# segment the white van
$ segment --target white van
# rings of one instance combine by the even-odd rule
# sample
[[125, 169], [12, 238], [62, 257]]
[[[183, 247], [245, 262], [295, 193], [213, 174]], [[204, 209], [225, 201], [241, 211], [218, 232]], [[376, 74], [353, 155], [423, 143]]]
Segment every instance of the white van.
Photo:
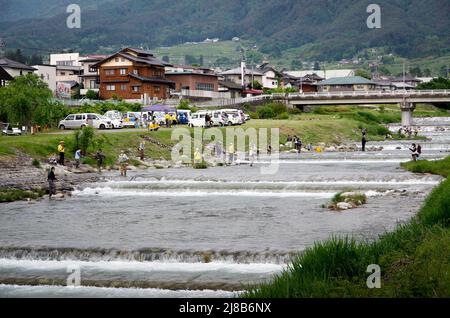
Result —
[[206, 122], [205, 120], [207, 112], [200, 112], [198, 113], [190, 114], [189, 118], [189, 122], [188, 126], [191, 127], [200, 127], [205, 128], [206, 126]]
[[227, 124], [228, 126], [235, 125], [239, 125], [244, 123], [243, 119], [242, 119], [241, 115], [238, 110], [234, 109], [222, 109], [224, 110], [220, 110], [228, 116], [227, 120], [228, 120]]
[[62, 130], [67, 129], [78, 129], [86, 127], [91, 126], [97, 129], [110, 129], [112, 128], [110, 120], [106, 118], [101, 115], [92, 113], [86, 113], [82, 114], [74, 114], [68, 115], [65, 119], [60, 122], [58, 127]]

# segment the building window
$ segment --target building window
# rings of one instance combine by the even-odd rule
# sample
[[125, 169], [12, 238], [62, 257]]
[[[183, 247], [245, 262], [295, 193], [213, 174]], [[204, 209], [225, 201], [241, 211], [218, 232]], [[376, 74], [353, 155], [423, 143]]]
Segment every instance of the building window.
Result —
[[160, 86], [154, 86], [153, 88], [155, 93], [159, 93], [161, 90]]
[[132, 86], [132, 91], [135, 93], [139, 93], [140, 91], [140, 87], [138, 86]]
[[89, 67], [89, 72], [92, 73], [96, 73], [97, 71], [95, 68]]
[[125, 62], [125, 58], [121, 58], [121, 62]]
[[90, 83], [89, 88], [91, 89], [95, 89], [97, 85], [95, 80], [90, 80]]
[[210, 83], [196, 83], [196, 90], [213, 91], [214, 91], [214, 84]]
[[126, 75], [127, 71], [127, 69], [120, 69], [120, 75]]
[[107, 85], [107, 91], [115, 91], [115, 85]]
[[108, 76], [113, 76], [115, 74], [115, 70], [113, 69], [107, 69], [106, 71], [105, 69], [105, 74]]
[[115, 58], [115, 62], [119, 62], [119, 58]]
[[121, 91], [126, 91], [127, 89], [127, 85], [123, 85], [122, 83], [121, 87]]
[[139, 75], [139, 73], [138, 69], [134, 69], [133, 72], [133, 74], [138, 75]]
[[65, 76], [67, 74], [65, 72], [61, 72], [60, 74], [61, 76]]
[[58, 66], [73, 66], [73, 61], [69, 61], [71, 60], [67, 61], [57, 61], [56, 64]]

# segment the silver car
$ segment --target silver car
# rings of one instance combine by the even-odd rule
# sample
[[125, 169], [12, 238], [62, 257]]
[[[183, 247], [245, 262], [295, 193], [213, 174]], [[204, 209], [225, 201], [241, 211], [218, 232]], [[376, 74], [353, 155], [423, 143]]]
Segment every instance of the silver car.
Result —
[[72, 114], [68, 116], [63, 120], [59, 124], [59, 129], [63, 130], [68, 129], [81, 129], [85, 127], [90, 126], [97, 129], [111, 129], [112, 125], [110, 119], [105, 119], [102, 115], [91, 113], [87, 113], [83, 114]]

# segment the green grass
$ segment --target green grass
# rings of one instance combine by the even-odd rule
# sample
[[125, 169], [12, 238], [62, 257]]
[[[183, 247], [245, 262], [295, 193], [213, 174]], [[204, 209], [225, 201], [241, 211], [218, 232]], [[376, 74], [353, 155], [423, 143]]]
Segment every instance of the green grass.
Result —
[[412, 172], [417, 173], [423, 173], [438, 174], [446, 177], [450, 176], [450, 156], [442, 160], [435, 161], [421, 160], [414, 162], [401, 163], [401, 166], [406, 169]]
[[[335, 237], [327, 241], [317, 243], [297, 257], [284, 272], [274, 277], [273, 281], [251, 288], [243, 297], [258, 298], [299, 298], [322, 297], [450, 297], [450, 179], [447, 179], [432, 191], [417, 216], [408, 224], [399, 226], [395, 232], [383, 234], [376, 242], [359, 242], [349, 237], [339, 238]], [[381, 267], [382, 285], [380, 289], [369, 289], [366, 284], [367, 279], [370, 274], [365, 271], [370, 264], [376, 264]]]
[[20, 200], [28, 199], [37, 199], [42, 196], [46, 193], [44, 191], [40, 189], [36, 189], [31, 191], [22, 190], [20, 189], [16, 189], [0, 188], [0, 203], [12, 202]]

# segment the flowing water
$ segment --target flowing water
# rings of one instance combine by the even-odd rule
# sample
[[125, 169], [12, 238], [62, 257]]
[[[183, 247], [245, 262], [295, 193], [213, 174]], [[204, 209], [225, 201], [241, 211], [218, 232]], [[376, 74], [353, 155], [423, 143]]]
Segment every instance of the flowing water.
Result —
[[[324, 240], [333, 235], [351, 235], [362, 240], [371, 240], [405, 222], [416, 214], [428, 192], [442, 180], [437, 176], [412, 174], [400, 168], [399, 163], [410, 160], [409, 141], [387, 141], [368, 144], [384, 146], [384, 151], [361, 153], [283, 154], [275, 161], [280, 167], [275, 175], [263, 175], [259, 168], [271, 162], [269, 158], [261, 158], [253, 168], [246, 165], [210, 168], [204, 171], [186, 168], [132, 172], [126, 180], [113, 175], [105, 175], [105, 182], [80, 186], [71, 197], [60, 201], [16, 202], [0, 206], [0, 297], [232, 297], [249, 285], [268, 280], [285, 268], [289, 260], [316, 241]], [[421, 135], [428, 137], [430, 141], [422, 142], [423, 158], [434, 160], [450, 154], [450, 118], [417, 119]], [[358, 190], [368, 194], [368, 203], [362, 207], [340, 213], [332, 212], [323, 207], [337, 192]], [[80, 269], [81, 287], [64, 287], [73, 267]], [[390, 128], [395, 132], [399, 128], [394, 125]]]

